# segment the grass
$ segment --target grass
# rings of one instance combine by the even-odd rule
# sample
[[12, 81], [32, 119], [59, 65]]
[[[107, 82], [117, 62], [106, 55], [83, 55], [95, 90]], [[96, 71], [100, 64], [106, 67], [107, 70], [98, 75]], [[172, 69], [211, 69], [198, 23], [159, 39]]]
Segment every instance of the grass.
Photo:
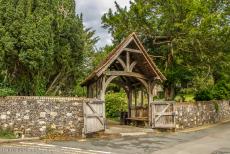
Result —
[[8, 129], [9, 128], [5, 129], [0, 128], [0, 139], [16, 139], [16, 137], [12, 130]]

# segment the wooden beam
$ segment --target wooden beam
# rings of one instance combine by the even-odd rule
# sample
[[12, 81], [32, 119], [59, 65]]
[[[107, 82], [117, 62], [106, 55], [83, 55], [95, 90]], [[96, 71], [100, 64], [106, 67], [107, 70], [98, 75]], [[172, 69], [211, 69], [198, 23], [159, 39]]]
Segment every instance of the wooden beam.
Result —
[[134, 90], [134, 94], [135, 102], [135, 117], [137, 117], [137, 92], [138, 91]]
[[133, 61], [130, 66], [129, 69], [130, 72], [132, 72], [137, 63], [137, 61]]
[[130, 72], [130, 53], [128, 51], [126, 54], [126, 66], [127, 70], [126, 71]]
[[128, 118], [132, 117], [131, 116], [131, 112], [132, 100], [132, 89], [130, 86], [128, 94]]
[[141, 93], [141, 105], [143, 108], [144, 100], [144, 93], [142, 88]]
[[[125, 84], [128, 84], [126, 85], [130, 86], [130, 82], [125, 79], [125, 78], [121, 76], [121, 78]], [[118, 68], [116, 64], [114, 65], [117, 70], [118, 70]], [[126, 71], [126, 70], [125, 69], [125, 71]]]
[[117, 60], [121, 65], [125, 71], [126, 69], [127, 71], [127, 67], [124, 61], [119, 57], [118, 56]]
[[113, 76], [126, 76], [138, 78], [146, 80], [148, 80], [144, 75], [137, 73], [133, 72], [119, 71], [109, 71], [105, 73], [106, 75]]
[[142, 53], [140, 50], [128, 48], [127, 48], [122, 49], [129, 52], [138, 53]]
[[96, 76], [100, 76], [103, 72], [105, 72], [108, 67], [109, 66], [118, 58], [116, 57], [120, 57], [119, 56], [124, 50], [123, 51], [124, 48], [122, 47], [126, 47], [133, 39], [129, 39], [125, 41], [119, 49], [118, 47], [118, 51], [117, 49], [116, 54], [112, 55], [112, 56], [106, 63], [102, 65], [100, 69], [96, 74]]

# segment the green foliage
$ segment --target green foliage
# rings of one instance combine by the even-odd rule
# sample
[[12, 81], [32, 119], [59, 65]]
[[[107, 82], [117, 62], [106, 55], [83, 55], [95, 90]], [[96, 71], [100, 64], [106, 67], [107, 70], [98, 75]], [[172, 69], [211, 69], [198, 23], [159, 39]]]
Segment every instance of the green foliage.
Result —
[[230, 99], [230, 84], [225, 81], [221, 81], [219, 82], [214, 86], [212, 90], [213, 96], [214, 99], [219, 100]]
[[124, 92], [121, 92], [117, 93], [108, 93], [106, 96], [105, 102], [106, 108], [106, 117], [111, 118], [115, 118], [120, 116], [120, 112], [127, 111], [128, 107], [127, 101], [127, 97], [125, 93]]
[[2, 87], [4, 88], [0, 88], [0, 96], [12, 96], [16, 95], [16, 93], [15, 89], [14, 89], [7, 87]]
[[174, 100], [178, 102], [194, 102], [195, 101], [194, 98], [195, 96], [192, 94], [179, 94], [181, 95], [177, 95]]
[[223, 80], [224, 81], [220, 81], [212, 87], [208, 88], [209, 89], [204, 89], [200, 90], [196, 93], [195, 100], [202, 101], [207, 101], [213, 99], [217, 100], [221, 100], [230, 99], [230, 84], [227, 82]]
[[0, 127], [0, 138], [3, 139], [15, 139], [16, 137], [12, 129], [8, 128], [4, 129]]
[[213, 99], [213, 95], [211, 91], [208, 89], [204, 89], [199, 91], [195, 94], [195, 98], [193, 98], [197, 101], [208, 101]]
[[87, 70], [87, 58], [90, 52], [93, 52], [93, 47], [97, 39], [93, 38], [94, 32], [89, 29], [85, 29], [83, 25], [82, 17], [77, 15], [75, 11], [75, 0], [50, 1], [42, 0], [37, 1], [11, 0], [4, 1], [0, 0], [0, 82], [3, 77], [2, 83], [7, 83], [10, 85], [14, 85], [19, 95], [74, 95], [73, 92], [75, 87]]
[[81, 87], [79, 83], [81, 82], [79, 82], [75, 87], [73, 93], [74, 96], [81, 97], [86, 97], [86, 88], [85, 87]]
[[0, 84], [0, 96], [12, 96], [17, 94], [15, 88], [5, 85]]
[[[173, 92], [177, 84], [188, 83], [188, 82], [192, 83], [193, 88], [197, 89], [202, 86], [207, 84], [213, 79], [215, 84], [225, 76], [229, 76], [230, 72], [227, 71], [230, 65], [230, 55], [229, 51], [230, 45], [229, 38], [230, 34], [229, 1], [197, 0], [147, 0], [135, 0], [129, 3], [131, 3], [130, 9], [124, 8], [115, 3], [116, 9], [115, 13], [111, 9], [101, 18], [105, 28], [107, 28], [114, 38], [114, 44], [118, 43], [126, 36], [132, 32], [137, 32], [149, 53], [156, 57], [155, 61], [168, 80], [164, 84], [164, 88]], [[170, 47], [167, 43], [161, 45], [155, 45], [154, 42], [157, 36], [169, 36], [172, 43]]]

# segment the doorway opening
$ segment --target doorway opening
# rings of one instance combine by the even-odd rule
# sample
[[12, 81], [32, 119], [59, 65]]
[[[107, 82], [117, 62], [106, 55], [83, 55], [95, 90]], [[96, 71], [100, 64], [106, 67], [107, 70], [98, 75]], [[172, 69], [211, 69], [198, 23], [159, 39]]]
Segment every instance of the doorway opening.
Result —
[[[136, 79], [132, 77], [127, 77], [121, 76], [116, 78], [115, 78], [110, 82], [106, 88], [105, 93], [105, 104], [106, 124], [107, 126], [112, 125], [127, 125], [144, 127], [148, 127], [148, 123], [149, 117], [148, 112], [149, 114], [149, 97], [147, 91], [147, 90], [141, 82]], [[127, 85], [127, 81], [129, 82]]]

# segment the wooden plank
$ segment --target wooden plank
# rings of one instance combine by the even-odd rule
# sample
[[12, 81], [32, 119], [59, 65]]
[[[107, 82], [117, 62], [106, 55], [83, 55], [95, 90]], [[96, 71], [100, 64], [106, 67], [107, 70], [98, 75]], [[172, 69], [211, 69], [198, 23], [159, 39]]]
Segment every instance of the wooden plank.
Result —
[[124, 70], [128, 70], [128, 69], [124, 61], [119, 57], [118, 56], [117, 60], [122, 66]]
[[158, 120], [168, 108], [170, 105], [171, 104], [167, 104], [167, 105], [162, 111], [162, 113], [161, 111], [159, 116], [158, 114], [158, 116], [155, 120], [155, 122], [158, 121]]
[[106, 75], [113, 76], [127, 76], [134, 77], [146, 80], [148, 80], [144, 75], [137, 73], [133, 72], [121, 71], [109, 71], [105, 73]]
[[167, 101], [168, 102], [162, 102], [162, 101], [157, 103], [153, 103], [152, 102], [151, 107], [153, 111], [152, 114], [153, 118], [152, 116], [153, 123], [152, 124], [153, 128], [160, 128], [167, 129], [175, 128], [175, 119], [174, 110], [174, 106], [172, 100], [171, 102]]
[[140, 53], [138, 54], [142, 53], [140, 50], [128, 48], [124, 48], [123, 50], [134, 53]]
[[85, 134], [93, 133], [96, 132], [100, 131], [105, 130], [104, 120], [103, 116], [104, 112], [103, 106], [104, 102], [102, 101], [94, 101], [92, 102], [84, 103], [83, 107], [84, 113], [84, 130]]
[[157, 116], [159, 115], [164, 116], [172, 116], [173, 114], [173, 112], [168, 112], [160, 113], [162, 112], [158, 112], [154, 114]]
[[153, 104], [155, 105], [159, 105], [172, 104], [176, 102], [174, 101], [153, 101], [152, 105]]
[[133, 72], [134, 67], [137, 65], [137, 61], [133, 61], [130, 65], [129, 71], [132, 72]]
[[102, 119], [98, 117], [100, 117], [100, 116], [94, 108], [88, 103], [85, 104], [92, 110], [92, 112], [96, 115], [98, 115], [96, 117], [100, 122], [103, 126], [104, 124], [104, 123]]
[[103, 115], [101, 114], [97, 114], [93, 113], [95, 114], [87, 114], [86, 117], [88, 118], [97, 117], [101, 118], [99, 117], [103, 118]]

